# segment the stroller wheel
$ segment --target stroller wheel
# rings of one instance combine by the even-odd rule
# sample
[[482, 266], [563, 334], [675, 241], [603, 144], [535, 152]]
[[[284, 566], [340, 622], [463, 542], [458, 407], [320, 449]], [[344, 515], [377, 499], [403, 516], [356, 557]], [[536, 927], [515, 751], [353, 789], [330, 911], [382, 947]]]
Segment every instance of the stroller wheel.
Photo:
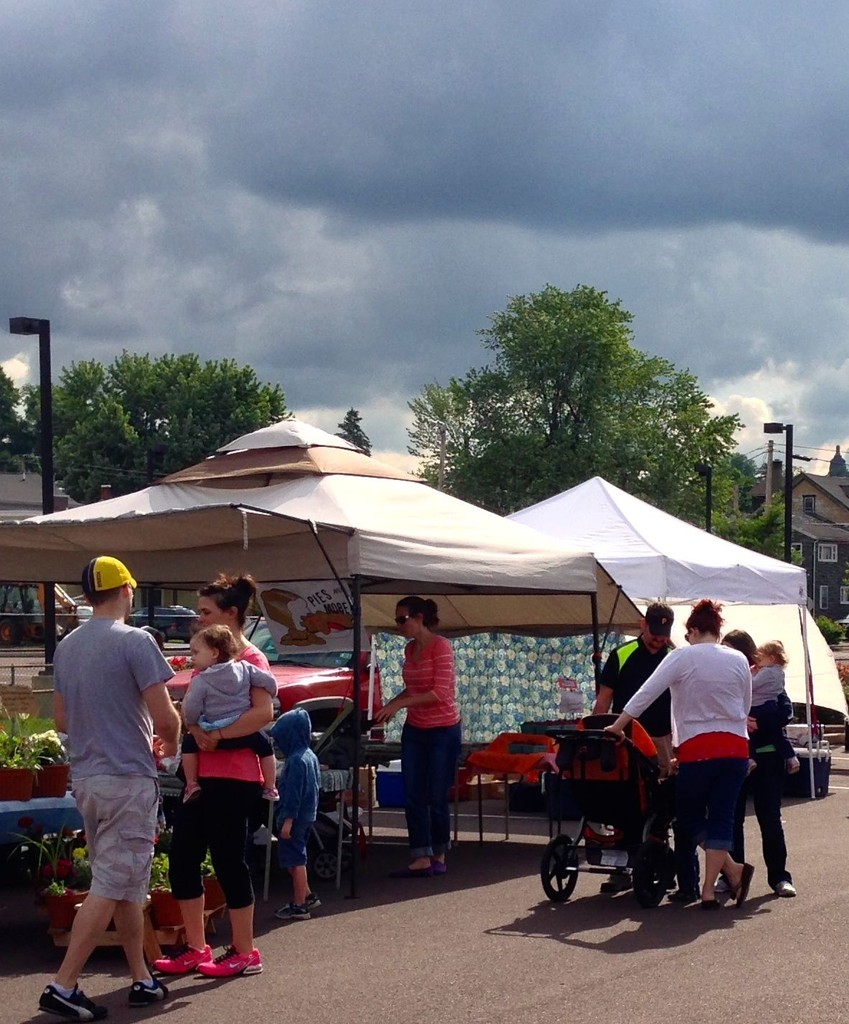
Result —
[[317, 852], [310, 862], [310, 867], [311, 871], [316, 878], [322, 881], [326, 881], [335, 880], [337, 869], [337, 856], [334, 850], [325, 849]]
[[643, 843], [637, 851], [632, 873], [633, 877], [634, 894], [642, 907], [651, 908], [658, 906], [663, 899], [668, 888], [670, 877], [674, 877], [674, 855], [667, 843], [649, 840]]
[[559, 835], [549, 842], [543, 854], [540, 872], [542, 885], [546, 895], [551, 901], [560, 902], [567, 900], [574, 890], [578, 876], [578, 865], [577, 846], [568, 835]]

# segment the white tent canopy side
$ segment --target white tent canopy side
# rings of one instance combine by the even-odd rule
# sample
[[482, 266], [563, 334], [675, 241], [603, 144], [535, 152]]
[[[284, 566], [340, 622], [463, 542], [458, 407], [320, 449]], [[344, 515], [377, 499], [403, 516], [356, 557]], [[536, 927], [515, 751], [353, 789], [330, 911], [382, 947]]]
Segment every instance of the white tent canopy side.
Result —
[[114, 499], [18, 523], [0, 523], [0, 579], [73, 582], [88, 559], [105, 551], [125, 560], [140, 583], [193, 586], [222, 570], [249, 571], [259, 580], [303, 579], [358, 578], [364, 626], [374, 629], [394, 629], [395, 600], [410, 593], [425, 592], [438, 602], [442, 627], [451, 634], [491, 629], [564, 635], [608, 628], [634, 628], [640, 613], [589, 552], [577, 550], [446, 495], [419, 482], [338, 475], [304, 475], [265, 487], [243, 489], [164, 484]]
[[805, 570], [734, 545], [667, 514], [613, 486], [598, 476], [569, 490], [512, 515], [511, 520], [532, 526], [547, 535], [592, 551], [617, 582], [640, 603], [661, 599], [678, 606], [674, 636], [683, 641], [683, 623], [691, 602], [707, 597], [722, 602], [726, 628], [746, 629], [758, 642], [780, 638], [792, 658], [787, 670], [787, 691], [794, 703], [806, 703], [805, 649], [800, 614], [806, 615], [807, 651], [811, 666], [815, 704], [847, 714], [847, 705], [831, 652], [806, 609], [807, 591]]

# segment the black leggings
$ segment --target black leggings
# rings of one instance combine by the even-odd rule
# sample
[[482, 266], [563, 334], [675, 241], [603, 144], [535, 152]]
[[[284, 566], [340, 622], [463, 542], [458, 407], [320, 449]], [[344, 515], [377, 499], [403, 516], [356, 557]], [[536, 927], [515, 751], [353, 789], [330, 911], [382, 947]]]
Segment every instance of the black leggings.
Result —
[[180, 804], [175, 817], [173, 837], [169, 860], [169, 876], [173, 895], [179, 900], [195, 899], [203, 894], [201, 865], [208, 848], [217, 875], [225, 894], [227, 906], [234, 910], [253, 905], [254, 895], [250, 872], [245, 856], [249, 819], [261, 797], [261, 786], [256, 783], [220, 778], [200, 778], [201, 792], [200, 799]]

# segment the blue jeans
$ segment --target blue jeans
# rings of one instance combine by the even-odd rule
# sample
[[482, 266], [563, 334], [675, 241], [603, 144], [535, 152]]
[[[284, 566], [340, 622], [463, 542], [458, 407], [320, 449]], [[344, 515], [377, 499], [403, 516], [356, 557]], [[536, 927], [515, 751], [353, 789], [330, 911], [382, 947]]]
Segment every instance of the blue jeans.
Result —
[[734, 821], [737, 798], [747, 771], [747, 758], [716, 758], [680, 764], [676, 785], [676, 814], [678, 827], [693, 844], [701, 844], [707, 849], [731, 851], [734, 845]]
[[402, 767], [405, 801], [405, 808], [411, 859], [444, 854], [450, 847], [450, 813], [449, 790], [454, 781], [456, 767], [461, 747], [461, 724], [431, 728], [420, 728], [406, 723], [403, 728], [401, 742]]

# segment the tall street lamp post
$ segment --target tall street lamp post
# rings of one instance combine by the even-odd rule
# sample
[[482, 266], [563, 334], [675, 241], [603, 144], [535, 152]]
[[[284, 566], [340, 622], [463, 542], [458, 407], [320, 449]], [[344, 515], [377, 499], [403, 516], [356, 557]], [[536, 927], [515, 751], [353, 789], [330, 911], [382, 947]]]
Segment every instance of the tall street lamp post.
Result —
[[764, 423], [763, 429], [765, 434], [772, 434], [785, 433], [784, 492], [784, 520], [784, 560], [789, 563], [792, 561], [791, 550], [792, 530], [793, 492], [792, 468], [793, 460], [793, 425], [776, 422]]
[[702, 462], [695, 465], [695, 468], [700, 477], [705, 477], [705, 529], [707, 533], [712, 533], [712, 465]]
[[[10, 318], [9, 325], [10, 333], [14, 335], [39, 335], [40, 413], [41, 425], [40, 436], [42, 489], [42, 511], [45, 515], [54, 512], [53, 424], [50, 321], [46, 319], [23, 317]], [[55, 591], [54, 582], [45, 582], [43, 603], [45, 644], [45, 661], [49, 666], [53, 661], [56, 644]]]

